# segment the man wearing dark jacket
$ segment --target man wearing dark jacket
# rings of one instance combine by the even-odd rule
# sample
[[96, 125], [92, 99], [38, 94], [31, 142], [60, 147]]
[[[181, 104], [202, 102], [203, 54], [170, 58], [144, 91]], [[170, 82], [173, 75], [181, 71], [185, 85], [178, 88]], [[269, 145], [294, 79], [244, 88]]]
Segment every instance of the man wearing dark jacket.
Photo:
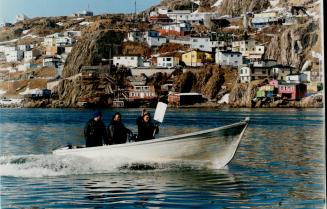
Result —
[[138, 127], [138, 132], [137, 141], [141, 141], [153, 139], [156, 138], [153, 136], [159, 132], [159, 129], [157, 125], [155, 125], [151, 119], [151, 117], [150, 113], [143, 110], [141, 116], [138, 117], [136, 122]]
[[84, 134], [86, 142], [86, 147], [102, 146], [104, 141], [104, 144], [109, 144], [108, 140], [105, 126], [101, 118], [102, 118], [102, 112], [98, 111], [97, 111], [93, 114], [93, 118], [88, 121], [84, 129]]
[[107, 132], [110, 144], [122, 144], [127, 142], [127, 138], [128, 134], [132, 134], [132, 132], [127, 128], [126, 128], [122, 122], [121, 115], [119, 112], [116, 112], [113, 117], [110, 123], [107, 128]]

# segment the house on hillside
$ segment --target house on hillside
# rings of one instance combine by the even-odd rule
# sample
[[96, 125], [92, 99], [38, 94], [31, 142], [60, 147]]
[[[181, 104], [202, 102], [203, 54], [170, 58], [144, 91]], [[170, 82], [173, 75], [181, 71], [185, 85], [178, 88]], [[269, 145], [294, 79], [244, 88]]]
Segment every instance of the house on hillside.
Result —
[[286, 98], [290, 100], [299, 100], [305, 96], [307, 92], [307, 87], [305, 84], [299, 83], [282, 83], [284, 84], [279, 84], [278, 89], [278, 93], [282, 98]]
[[45, 56], [43, 59], [43, 64], [44, 68], [45, 66], [58, 68], [61, 63], [61, 59], [55, 56]]
[[170, 54], [163, 54], [158, 57], [157, 58], [157, 66], [160, 67], [168, 68], [172, 68], [178, 65], [179, 65], [179, 61], [180, 61], [179, 57], [172, 53], [168, 53]]
[[165, 43], [167, 42], [167, 38], [165, 37], [160, 36], [160, 35], [159, 31], [154, 30], [150, 30], [143, 33], [143, 39], [148, 45], [148, 46], [152, 47], [156, 47], [160, 46]]
[[17, 48], [17, 49], [25, 52], [26, 51], [32, 50], [31, 49], [31, 45], [27, 44], [20, 44], [22, 45], [18, 45]]
[[10, 51], [6, 52], [6, 62], [14, 62], [21, 61], [24, 57], [24, 51], [20, 50], [13, 50], [15, 51]]
[[93, 12], [91, 11], [85, 10], [80, 12], [74, 13], [71, 15], [74, 17], [80, 17], [93, 16]]
[[253, 62], [239, 66], [239, 70], [240, 82], [243, 83], [249, 82], [253, 80], [264, 79], [273, 79], [286, 81], [286, 76], [291, 73], [295, 71], [295, 69], [294, 68], [290, 66], [286, 66], [278, 64], [275, 60], [263, 60], [261, 61]]
[[160, 35], [165, 36], [184, 36], [190, 34], [190, 33], [192, 29], [192, 25], [189, 23], [168, 23], [170, 24], [162, 25], [160, 30], [159, 28]]
[[126, 39], [126, 41], [137, 42], [142, 42], [143, 40], [143, 32], [140, 31], [136, 29], [133, 30], [128, 32]]
[[139, 67], [143, 67], [144, 58], [140, 56], [114, 56], [113, 59], [113, 64], [118, 67], [132, 67], [136, 68]]
[[271, 25], [275, 25], [280, 24], [280, 26], [283, 22], [283, 18], [278, 14], [279, 13], [275, 11], [271, 11], [269, 12], [265, 12], [254, 14], [254, 16], [252, 20], [252, 25], [256, 28], [262, 28]]
[[293, 74], [288, 74], [286, 77], [286, 82], [289, 83], [301, 83], [308, 82], [307, 75], [303, 73], [295, 73]]
[[215, 57], [216, 64], [224, 66], [227, 66], [238, 67], [243, 64], [243, 58], [241, 53], [240, 52], [226, 51], [217, 51]]
[[232, 51], [234, 51], [241, 52], [244, 58], [246, 58], [252, 60], [261, 60], [265, 51], [265, 47], [254, 40], [243, 40], [241, 41], [236, 41], [232, 42]]
[[134, 103], [134, 104], [145, 103], [149, 102], [150, 103], [157, 99], [158, 98], [157, 94], [153, 85], [133, 85], [128, 88], [128, 101]]
[[183, 54], [182, 55], [182, 60], [185, 64], [187, 66], [197, 67], [198, 66], [202, 66], [205, 64], [209, 63], [213, 63], [214, 62], [214, 58], [213, 58], [212, 54], [205, 52], [197, 50], [192, 50]]
[[24, 62], [28, 62], [32, 60], [37, 58], [37, 57], [41, 56], [41, 54], [40, 50], [36, 49], [32, 49], [32, 50], [24, 52]]

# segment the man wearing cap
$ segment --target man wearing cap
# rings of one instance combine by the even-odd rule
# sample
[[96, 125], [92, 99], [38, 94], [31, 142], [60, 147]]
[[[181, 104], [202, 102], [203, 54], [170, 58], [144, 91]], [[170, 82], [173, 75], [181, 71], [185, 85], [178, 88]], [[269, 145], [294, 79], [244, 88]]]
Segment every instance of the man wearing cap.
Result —
[[159, 132], [159, 129], [157, 125], [155, 125], [151, 119], [151, 114], [144, 109], [143, 110], [140, 117], [138, 117], [136, 122], [138, 127], [138, 134], [136, 142], [137, 141], [141, 141], [153, 139], [156, 138], [153, 136]]
[[104, 144], [109, 144], [109, 142], [108, 140], [105, 126], [102, 120], [102, 112], [100, 111], [95, 111], [92, 118], [88, 121], [84, 129], [84, 134], [86, 142], [86, 147], [102, 146], [104, 142]]

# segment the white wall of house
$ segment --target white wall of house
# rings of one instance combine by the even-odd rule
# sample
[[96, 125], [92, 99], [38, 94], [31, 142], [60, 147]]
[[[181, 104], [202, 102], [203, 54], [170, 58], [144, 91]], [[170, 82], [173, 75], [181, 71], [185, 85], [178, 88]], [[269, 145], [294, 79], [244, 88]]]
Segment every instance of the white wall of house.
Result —
[[17, 48], [22, 51], [27, 51], [31, 49], [31, 46], [29, 45], [18, 45]]
[[190, 41], [190, 44], [191, 48], [195, 49], [199, 49], [199, 50], [208, 52], [212, 52], [212, 48], [216, 45], [216, 42], [211, 42], [209, 37], [192, 37]]
[[246, 83], [251, 81], [251, 69], [247, 66], [243, 66], [239, 68], [239, 72], [240, 82], [242, 83]]
[[15, 51], [16, 49], [16, 47], [12, 46], [6, 46], [2, 45], [1, 47], [0, 45], [0, 52], [2, 52], [6, 54], [8, 53], [6, 52]]
[[216, 64], [221, 65], [225, 65], [230, 66], [237, 67], [243, 64], [243, 59], [242, 54], [238, 52], [226, 51], [218, 51], [215, 56]]
[[300, 83], [308, 81], [307, 76], [306, 74], [302, 73], [298, 74], [291, 74], [286, 76], [286, 82], [289, 83]]
[[163, 44], [167, 43], [167, 38], [165, 37], [147, 37], [146, 41], [147, 43], [150, 47], [154, 47], [161, 46]]
[[129, 67], [142, 67], [143, 65], [143, 57], [133, 56], [114, 56], [113, 59], [113, 64], [115, 65]]
[[15, 50], [17, 51], [11, 51], [7, 52], [6, 57], [6, 61], [9, 62], [16, 62], [22, 60], [24, 56], [24, 52], [20, 50]]
[[143, 36], [144, 34], [140, 31], [130, 31], [127, 36], [126, 40], [129, 41], [135, 42], [139, 42], [143, 41]]
[[178, 65], [179, 63], [179, 58], [175, 57], [158, 57], [157, 60], [157, 66], [160, 67], [171, 68]]

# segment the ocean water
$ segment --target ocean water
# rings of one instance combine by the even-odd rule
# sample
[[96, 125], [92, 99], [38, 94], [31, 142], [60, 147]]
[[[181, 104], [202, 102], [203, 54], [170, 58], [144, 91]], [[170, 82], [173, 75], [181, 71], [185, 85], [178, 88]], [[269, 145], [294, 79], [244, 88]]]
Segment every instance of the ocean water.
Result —
[[[92, 114], [92, 110], [74, 109], [0, 109], [0, 146], [1, 208], [171, 208], [325, 208], [325, 150], [323, 109], [199, 109], [195, 108], [185, 109], [168, 109], [160, 128], [159, 137], [191, 132], [229, 124], [250, 117], [251, 121], [233, 160], [223, 169], [208, 168], [197, 162], [186, 164], [171, 163], [159, 164], [128, 164], [122, 159], [103, 159], [95, 162], [76, 157], [58, 157], [51, 154], [52, 150], [70, 144], [84, 144], [83, 127]], [[140, 113], [140, 109], [105, 109], [104, 120], [107, 125], [114, 111], [120, 111], [126, 126], [136, 133], [135, 119]], [[153, 114], [155, 109], [149, 109]]]

